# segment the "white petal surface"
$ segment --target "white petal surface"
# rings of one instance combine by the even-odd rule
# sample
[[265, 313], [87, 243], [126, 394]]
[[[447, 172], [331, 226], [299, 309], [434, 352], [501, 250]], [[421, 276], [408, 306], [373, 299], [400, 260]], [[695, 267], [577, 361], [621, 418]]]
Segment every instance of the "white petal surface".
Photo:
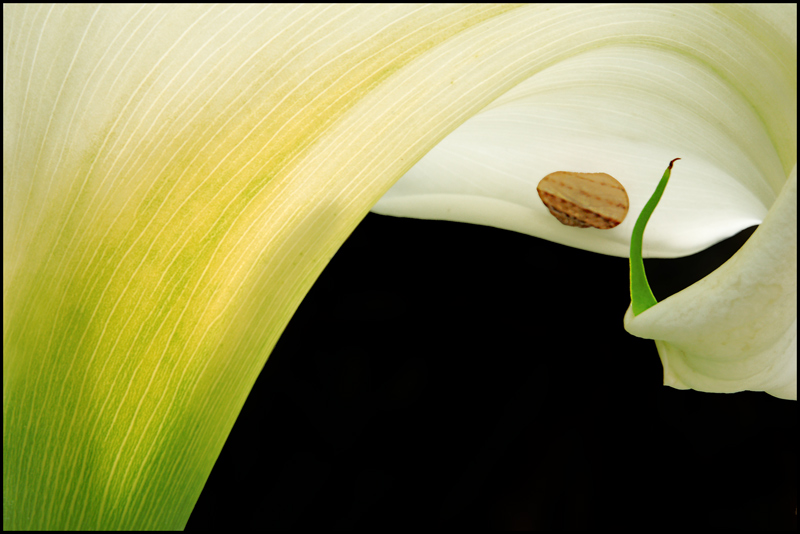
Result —
[[[690, 147], [710, 136], [727, 151], [732, 137], [745, 156], [705, 154], [697, 169], [720, 168], [716, 181], [732, 175], [742, 187], [730, 195], [751, 207], [741, 217], [759, 219], [780, 187], [796, 159], [796, 59], [782, 52], [794, 34], [785, 14], [722, 6], [601, 6], [403, 5], [17, 4], [4, 8], [4, 525], [8, 529], [182, 529], [248, 392], [287, 322], [326, 263], [377, 199], [447, 134], [527, 78], [543, 73], [542, 121], [563, 130], [573, 119], [550, 110], [568, 90], [568, 76], [582, 74], [578, 59], [633, 47], [691, 59], [667, 70], [680, 73], [694, 62], [719, 74], [721, 88], [742, 98], [708, 109], [731, 129], [706, 128], [685, 143]], [[692, 96], [680, 101], [683, 108], [709, 85], [701, 75]], [[667, 110], [676, 93], [653, 88]], [[659, 114], [662, 103], [637, 112]], [[651, 162], [657, 178], [664, 162]], [[637, 137], [652, 123], [643, 121]]]
[[[774, 29], [767, 39], [767, 24], [745, 26], [746, 13], [723, 13], [708, 7], [693, 6], [694, 15], [662, 7], [641, 11], [640, 42], [620, 44], [599, 39], [595, 46], [542, 70], [494, 102], [437, 145], [384, 196], [372, 210], [380, 214], [472, 222], [517, 231], [591, 251], [626, 257], [635, 218], [653, 191], [667, 162], [676, 157], [683, 158], [666, 194], [648, 226], [644, 257], [674, 257], [694, 253], [761, 221], [777, 195], [796, 158], [796, 41]], [[629, 218], [612, 230], [580, 229], [563, 226], [551, 216], [536, 194], [536, 184], [546, 175], [557, 170], [610, 173], [625, 185], [631, 202]], [[601, 13], [596, 27], [605, 27]]]
[[17, 4], [4, 11], [4, 227], [4, 420], [4, 527], [9, 530], [182, 529], [251, 387], [288, 320], [322, 269], [380, 195], [446, 134], [528, 75], [536, 66], [525, 59], [535, 45], [524, 37], [537, 28], [532, 13], [501, 5], [256, 5], [156, 4], [66, 5]]
[[664, 384], [679, 388], [689, 388], [710, 392], [763, 391], [784, 399], [797, 399], [797, 179], [795, 168], [780, 195], [762, 224], [740, 250], [727, 262], [707, 277], [636, 316], [628, 309], [625, 318], [625, 328], [634, 335], [655, 340], [664, 369]]

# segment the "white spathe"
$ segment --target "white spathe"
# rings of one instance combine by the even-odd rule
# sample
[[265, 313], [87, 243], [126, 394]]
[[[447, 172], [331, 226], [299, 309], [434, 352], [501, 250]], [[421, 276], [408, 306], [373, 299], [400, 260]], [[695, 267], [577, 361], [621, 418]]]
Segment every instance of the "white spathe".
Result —
[[795, 169], [764, 221], [746, 243], [729, 261], [705, 278], [635, 317], [630, 307], [625, 316], [625, 328], [634, 335], [655, 340], [664, 369], [665, 384], [678, 388], [714, 392], [732, 392], [746, 390], [763, 391], [784, 399], [797, 399], [797, 182]]
[[[673, 207], [654, 217], [648, 252], [686, 253], [765, 216], [796, 162], [796, 6], [673, 5], [323, 4], [28, 4], [4, 4], [3, 36], [4, 526], [7, 530], [182, 530], [253, 383], [294, 311], [334, 253], [378, 199], [448, 134], [477, 114], [505, 123], [530, 113], [545, 127], [537, 136], [562, 142], [541, 147], [537, 156], [560, 168], [580, 156], [630, 185], [633, 215], [670, 158], [682, 157], [692, 192], [709, 211], [707, 237], [663, 232], [657, 218], [672, 216]], [[513, 191], [497, 197], [481, 182], [473, 211], [484, 215], [486, 202], [516, 203], [526, 216], [544, 211]], [[600, 248], [617, 254], [629, 235], [622, 228]], [[529, 79], [535, 83], [533, 105], [521, 100]], [[486, 143], [500, 151], [494, 161], [506, 161], [505, 143]], [[524, 137], [518, 151], [537, 153]], [[577, 246], [566, 233], [550, 237]], [[545, 217], [541, 227], [564, 229]]]
[[[713, 275], [634, 319], [629, 310], [625, 327], [636, 336], [655, 339], [664, 364], [666, 385], [718, 392], [765, 390], [778, 397], [796, 399], [796, 245], [796, 200], [776, 202], [777, 196], [796, 198], [796, 185], [786, 179], [796, 166], [796, 5], [737, 8], [692, 6], [704, 15], [687, 21], [686, 28], [673, 27], [675, 47], [598, 45], [550, 66], [503, 95], [444, 139], [384, 195], [372, 211], [388, 215], [459, 221], [504, 228], [599, 253], [628, 257], [633, 225], [671, 158], [683, 158], [647, 228], [643, 246], [644, 257], [676, 257], [695, 253], [767, 218], [777, 220], [756, 232], [745, 249]], [[581, 229], [564, 226], [551, 216], [536, 194], [536, 184], [548, 173], [557, 171], [606, 172], [624, 183], [630, 199], [630, 213], [623, 223], [611, 230]], [[707, 39], [693, 40], [689, 54], [679, 43], [682, 35], [708, 31]], [[728, 43], [712, 51], [710, 43]]]
[[[649, 224], [644, 257], [678, 257], [697, 252], [760, 222], [779, 192], [787, 173], [768, 129], [743, 94], [695, 60], [670, 51], [644, 47], [616, 46], [589, 51], [560, 62], [523, 82], [441, 141], [378, 202], [372, 211], [388, 215], [451, 220], [481, 224], [517, 231], [590, 251], [627, 257], [633, 224], [671, 158], [682, 157], [679, 171]], [[536, 185], [545, 175], [559, 170], [579, 172], [606, 172], [624, 183], [631, 202], [629, 218], [612, 230], [578, 230], [561, 225], [549, 213], [536, 194]]]

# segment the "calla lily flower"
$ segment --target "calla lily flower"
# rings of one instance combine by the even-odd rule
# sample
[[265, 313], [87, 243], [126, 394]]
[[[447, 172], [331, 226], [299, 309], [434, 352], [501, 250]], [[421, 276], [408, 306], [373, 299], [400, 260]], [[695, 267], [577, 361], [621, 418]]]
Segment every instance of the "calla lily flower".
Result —
[[[535, 201], [535, 180], [554, 170], [607, 172], [626, 184], [633, 214], [638, 213], [670, 158], [683, 157], [684, 183], [676, 175], [645, 236], [645, 256], [671, 257], [691, 253], [764, 220], [751, 245], [685, 302], [679, 294], [625, 322], [631, 333], [657, 339], [669, 384], [712, 391], [761, 389], [788, 399], [796, 388], [786, 377], [796, 350], [796, 309], [782, 292], [795, 293], [796, 248], [786, 247], [796, 234], [796, 109], [796, 6], [462, 6], [4, 5], [4, 528], [9, 529], [182, 529], [251, 387], [291, 316], [332, 255], [371, 208], [383, 213], [457, 220], [508, 228], [598, 252], [626, 256], [633, 216], [611, 231], [564, 229]], [[732, 312], [696, 325], [691, 310], [737, 301]]]

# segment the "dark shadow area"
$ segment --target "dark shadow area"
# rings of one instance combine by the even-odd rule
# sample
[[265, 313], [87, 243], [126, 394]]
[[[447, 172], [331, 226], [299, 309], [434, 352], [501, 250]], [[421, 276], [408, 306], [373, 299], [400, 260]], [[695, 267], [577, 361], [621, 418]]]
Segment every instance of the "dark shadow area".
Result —
[[[247, 400], [186, 528], [190, 530], [372, 529], [395, 531], [423, 528], [522, 530], [611, 528], [796, 530], [797, 403], [758, 393], [708, 394], [665, 388], [655, 343], [630, 336], [622, 327], [629, 300], [627, 259], [592, 254], [511, 232], [457, 223], [394, 218], [370, 214], [340, 249], [293, 317]], [[724, 244], [687, 259], [646, 261], [648, 276], [659, 299], [692, 283], [723, 263], [741, 244]]]

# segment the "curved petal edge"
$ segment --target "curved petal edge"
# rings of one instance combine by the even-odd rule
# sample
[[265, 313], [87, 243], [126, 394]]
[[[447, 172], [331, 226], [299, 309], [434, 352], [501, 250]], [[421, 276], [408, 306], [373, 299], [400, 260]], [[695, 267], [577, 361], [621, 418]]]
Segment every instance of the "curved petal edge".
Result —
[[731, 259], [710, 275], [637, 316], [629, 308], [624, 319], [625, 329], [635, 336], [655, 340], [664, 369], [664, 384], [681, 389], [691, 388], [699, 391], [728, 393], [749, 390], [766, 392], [778, 398], [797, 400], [797, 179], [795, 166], [780, 194], [762, 224], [745, 244]]

